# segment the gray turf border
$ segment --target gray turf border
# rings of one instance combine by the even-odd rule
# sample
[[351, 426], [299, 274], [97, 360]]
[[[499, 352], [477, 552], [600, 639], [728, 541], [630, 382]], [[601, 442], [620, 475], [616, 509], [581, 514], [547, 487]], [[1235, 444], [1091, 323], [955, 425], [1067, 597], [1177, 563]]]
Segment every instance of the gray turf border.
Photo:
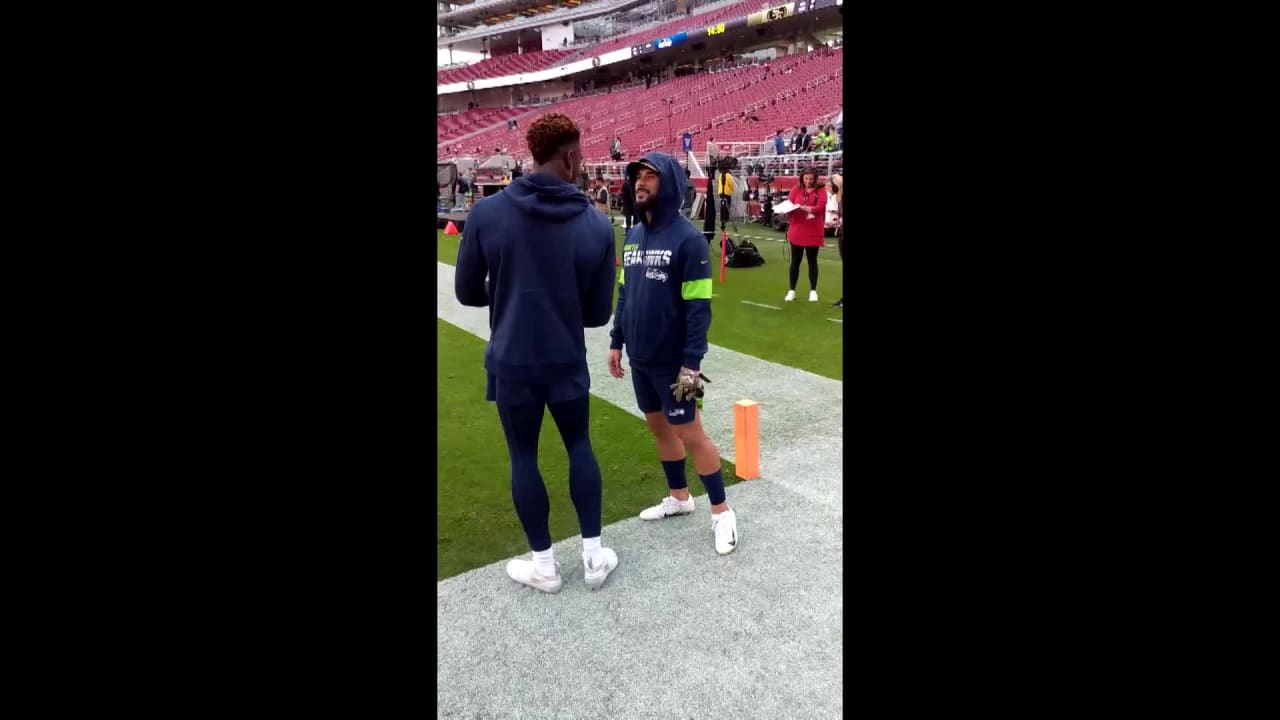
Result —
[[[592, 593], [583, 586], [579, 536], [554, 544], [566, 588], [553, 597], [516, 585], [504, 575], [505, 560], [438, 582], [438, 717], [460, 718], [693, 717], [776, 718], [841, 717], [842, 607], [842, 383], [713, 345], [703, 365], [713, 379], [703, 421], [725, 458], [733, 460], [732, 401], [747, 398], [761, 403], [761, 478], [730, 487], [728, 499], [740, 516], [743, 543], [735, 553], [721, 558], [713, 550], [705, 495], [695, 497], [700, 509], [694, 515], [653, 523], [630, 519], [605, 527], [604, 542], [619, 553], [620, 565], [603, 589]], [[603, 367], [608, 331], [600, 327], [586, 332], [594, 394], [639, 417], [629, 382], [610, 379]], [[488, 310], [459, 306], [453, 296], [453, 266], [438, 262], [437, 317], [487, 340]], [[656, 486], [655, 501], [666, 491]]]

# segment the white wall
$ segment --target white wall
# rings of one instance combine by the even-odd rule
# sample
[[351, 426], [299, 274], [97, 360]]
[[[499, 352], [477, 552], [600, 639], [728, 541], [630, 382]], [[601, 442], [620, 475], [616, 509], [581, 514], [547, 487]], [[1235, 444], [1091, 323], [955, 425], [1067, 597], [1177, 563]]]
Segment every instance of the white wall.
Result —
[[567, 39], [568, 44], [572, 45], [574, 41], [574, 28], [571, 21], [567, 27], [559, 21], [550, 25], [545, 26], [540, 29], [543, 50], [559, 49], [563, 47], [563, 40]]
[[438, 96], [438, 108], [440, 112], [465, 111], [470, 100], [476, 102], [478, 107], [504, 107], [512, 105], [512, 87], [490, 89], [464, 92]]
[[[484, 55], [478, 52], [471, 52], [454, 49], [452, 53], [454, 64], [463, 62], [474, 63], [484, 59]], [[450, 52], [448, 48], [439, 48], [438, 53], [437, 66], [444, 66], [450, 64]]]

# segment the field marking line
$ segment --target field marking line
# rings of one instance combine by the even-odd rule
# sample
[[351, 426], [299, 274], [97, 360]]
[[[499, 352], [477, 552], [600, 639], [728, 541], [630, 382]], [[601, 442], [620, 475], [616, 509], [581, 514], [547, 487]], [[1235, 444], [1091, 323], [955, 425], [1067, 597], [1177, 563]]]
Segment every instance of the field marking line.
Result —
[[838, 323], [843, 323], [842, 319], [836, 318], [827, 318], [827, 320]]
[[760, 307], [775, 310], [781, 310], [781, 307], [773, 306], [769, 305], [746, 300], [740, 300], [741, 303]]

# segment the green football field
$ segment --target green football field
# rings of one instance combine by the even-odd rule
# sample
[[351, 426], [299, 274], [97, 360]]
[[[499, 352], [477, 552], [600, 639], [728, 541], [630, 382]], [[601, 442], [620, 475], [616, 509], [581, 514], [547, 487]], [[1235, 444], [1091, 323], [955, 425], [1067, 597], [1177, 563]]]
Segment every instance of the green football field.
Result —
[[[843, 380], [843, 324], [843, 310], [831, 307], [831, 303], [843, 296], [843, 265], [835, 248], [822, 248], [819, 253], [819, 303], [808, 303], [808, 271], [806, 263], [802, 261], [795, 302], [784, 302], [788, 277], [788, 246], [781, 241], [783, 234], [759, 225], [739, 224], [742, 235], [770, 238], [766, 240], [753, 239], [766, 262], [756, 268], [726, 268], [726, 281], [722, 284], [719, 278], [719, 234], [711, 250], [717, 265], [714, 278], [713, 319], [709, 334], [710, 343], [777, 363], [838, 380]], [[460, 236], [447, 236], [438, 230], [438, 261], [455, 264]], [[617, 239], [617, 256], [621, 257], [623, 229], [619, 227], [614, 229]]]
[[[438, 451], [437, 580], [529, 551], [510, 496], [510, 467], [503, 434], [494, 406], [484, 400], [485, 380], [483, 365], [484, 340], [438, 318], [439, 366], [437, 384], [439, 395], [437, 425]], [[819, 303], [807, 303], [807, 268], [802, 264], [796, 302], [783, 303], [786, 286], [785, 244], [767, 239], [753, 239], [767, 261], [764, 266], [746, 269], [728, 268], [724, 285], [716, 274], [710, 344], [842, 381], [843, 324], [842, 311], [830, 306], [842, 291], [841, 265], [835, 248], [824, 248], [820, 254]], [[658, 502], [667, 489], [652, 437], [643, 420], [599, 398], [591, 396], [591, 438], [603, 475], [603, 525], [634, 517], [642, 509]], [[539, 463], [551, 503], [550, 526], [554, 542], [580, 533], [569, 495], [567, 456], [549, 412], [542, 427]], [[437, 232], [439, 262], [456, 264], [459, 237]], [[757, 225], [742, 225], [742, 234], [777, 239], [782, 235]], [[705, 492], [689, 460], [685, 468], [691, 493], [698, 496]], [[732, 464], [723, 460], [726, 487], [737, 482]], [[624, 231], [616, 229], [619, 256]], [[718, 240], [711, 255], [719, 257]]]

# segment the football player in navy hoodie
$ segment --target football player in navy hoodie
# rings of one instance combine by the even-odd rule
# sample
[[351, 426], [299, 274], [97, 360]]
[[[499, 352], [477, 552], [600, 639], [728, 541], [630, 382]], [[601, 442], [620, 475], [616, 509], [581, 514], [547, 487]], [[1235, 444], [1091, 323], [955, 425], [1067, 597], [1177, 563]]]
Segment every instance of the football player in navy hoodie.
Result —
[[623, 263], [608, 359], [609, 371], [616, 378], [623, 378], [622, 347], [627, 349], [637, 402], [656, 441], [659, 456], [670, 492], [658, 505], [640, 512], [641, 519], [654, 520], [688, 514], [696, 509], [685, 479], [685, 452], [693, 456], [694, 468], [707, 492], [711, 508], [715, 549], [722, 555], [732, 552], [738, 543], [736, 516], [726, 500], [718, 450], [702, 427], [696, 399], [701, 396], [700, 362], [708, 350], [707, 335], [711, 320], [712, 279], [707, 239], [680, 213], [686, 181], [685, 173], [672, 155], [653, 152], [628, 165], [627, 176], [634, 179], [635, 205], [639, 222], [628, 231], [623, 250]]
[[456, 268], [456, 297], [464, 305], [490, 308], [491, 336], [486, 348], [487, 400], [495, 402], [507, 442], [511, 463], [511, 488], [516, 511], [531, 547], [533, 560], [512, 559], [505, 568], [513, 580], [546, 592], [558, 592], [562, 584], [548, 526], [549, 502], [536, 459], [544, 409], [548, 407], [569, 455], [569, 490], [581, 527], [586, 585], [598, 589], [618, 563], [616, 552], [601, 545], [601, 474], [588, 433], [590, 383], [583, 328], [605, 326], [610, 316], [615, 269], [614, 237], [609, 220], [592, 208], [587, 197], [573, 183], [582, 159], [578, 128], [565, 114], [550, 113], [532, 123], [526, 137], [536, 165], [533, 173], [513, 179], [503, 192], [480, 201], [465, 222]]

